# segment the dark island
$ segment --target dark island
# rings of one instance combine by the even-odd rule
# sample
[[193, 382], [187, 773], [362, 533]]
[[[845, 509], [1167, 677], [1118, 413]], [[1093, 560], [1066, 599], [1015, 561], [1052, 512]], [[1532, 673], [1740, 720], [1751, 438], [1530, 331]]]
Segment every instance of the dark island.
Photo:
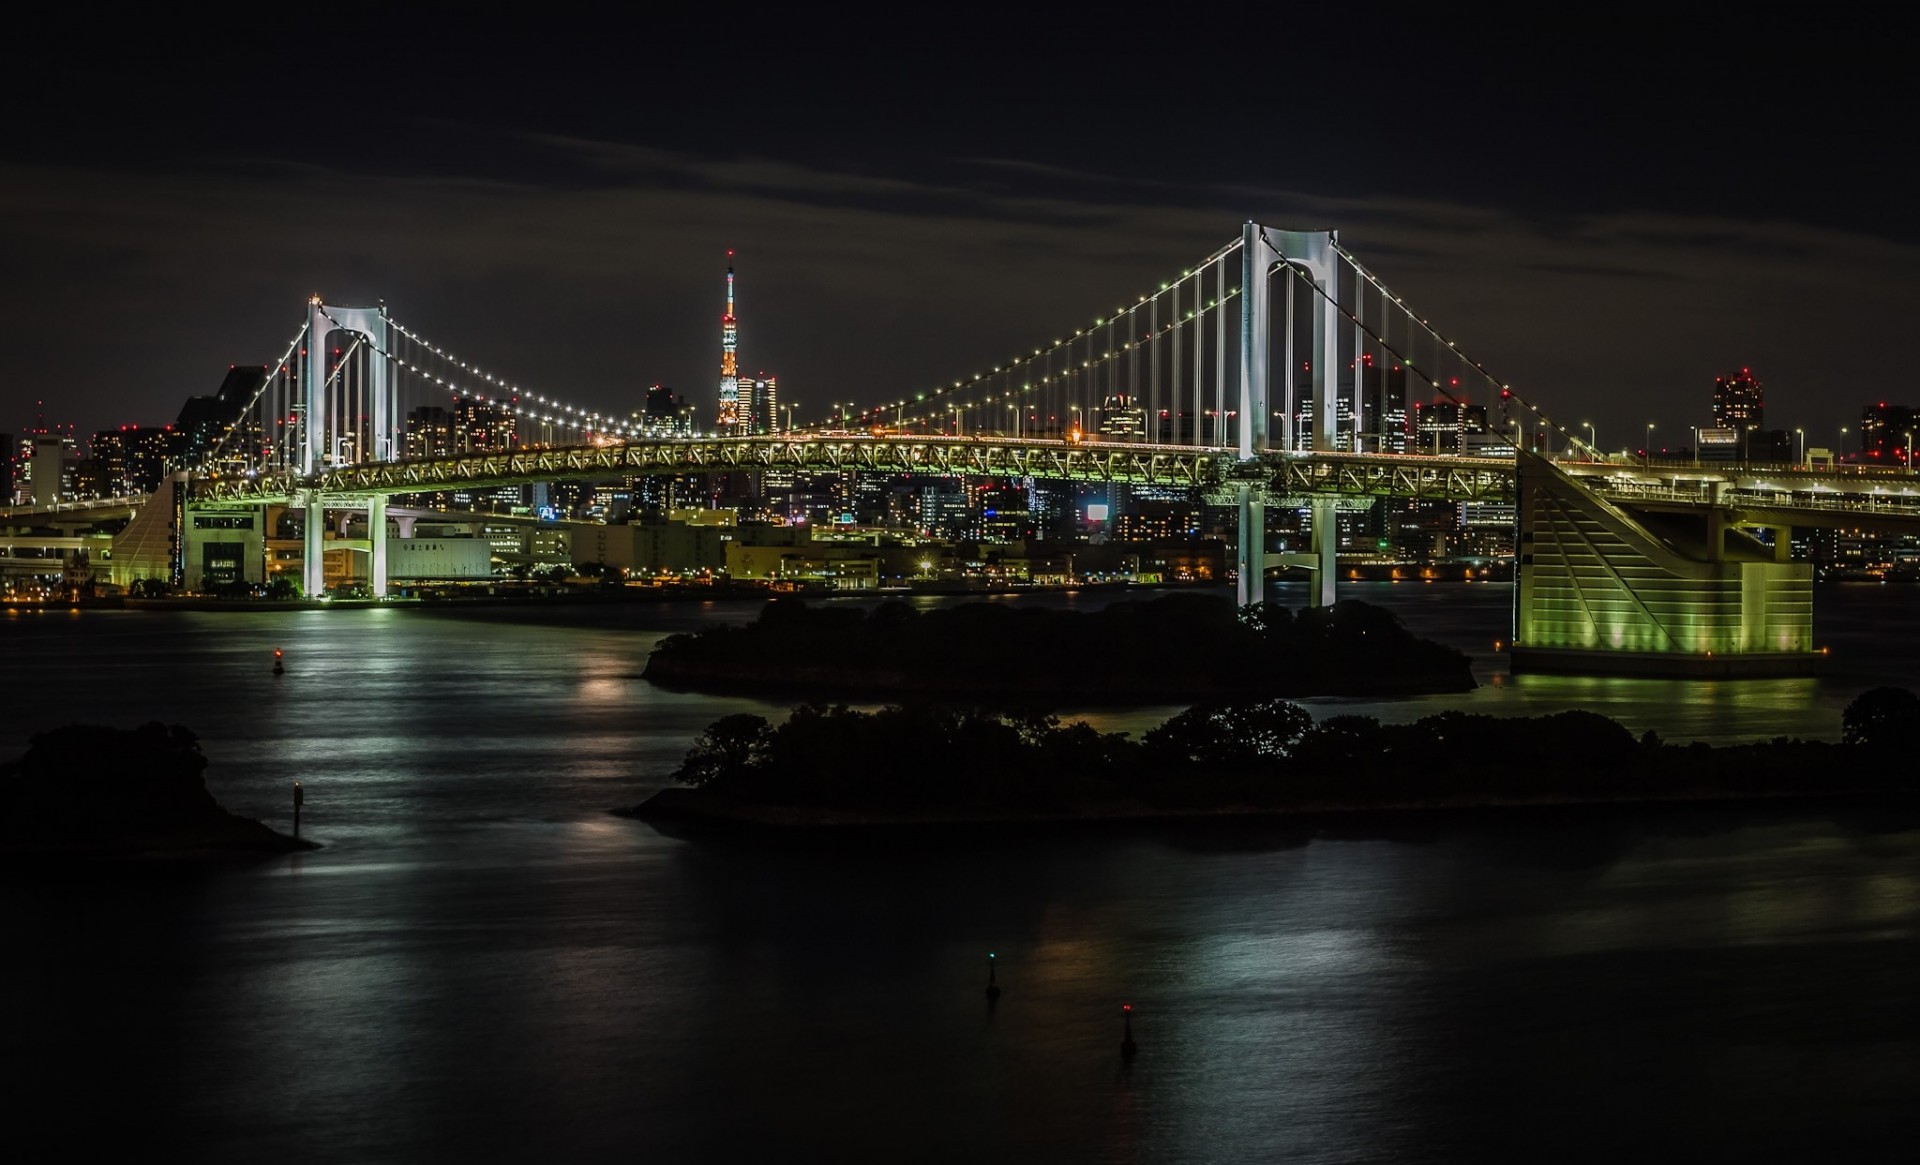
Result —
[[974, 603], [922, 612], [895, 601], [871, 611], [848, 607], [812, 607], [788, 597], [769, 602], [754, 623], [668, 637], [651, 654], [643, 676], [661, 687], [719, 693], [847, 699], [953, 698], [984, 705], [1151, 703], [1312, 696], [1412, 694], [1471, 690], [1475, 685], [1467, 657], [1452, 648], [1414, 637], [1385, 609], [1354, 600], [1295, 613], [1272, 603], [1237, 610], [1228, 599], [1176, 594], [1144, 602], [1121, 602], [1092, 613]]
[[107, 858], [231, 856], [282, 853], [318, 847], [222, 809], [206, 788], [203, 776], [207, 761], [193, 732], [155, 722], [130, 730], [76, 724], [33, 736], [26, 754], [0, 766], [0, 860], [64, 857]]
[[1739, 746], [1673, 745], [1584, 710], [1524, 719], [1449, 712], [1394, 726], [1361, 716], [1335, 716], [1316, 723], [1298, 706], [1279, 700], [1193, 707], [1135, 740], [1040, 715], [895, 705], [874, 712], [804, 705], [777, 727], [748, 713], [721, 718], [698, 738], [674, 777], [688, 787], [665, 789], [628, 813], [652, 820], [798, 827], [927, 824], [1109, 822], [1521, 806], [1700, 801], [1816, 796], [1910, 796], [1920, 785], [1900, 757], [1920, 730], [1920, 699], [1901, 688], [1868, 691], [1846, 710], [1842, 742], [1784, 739]]

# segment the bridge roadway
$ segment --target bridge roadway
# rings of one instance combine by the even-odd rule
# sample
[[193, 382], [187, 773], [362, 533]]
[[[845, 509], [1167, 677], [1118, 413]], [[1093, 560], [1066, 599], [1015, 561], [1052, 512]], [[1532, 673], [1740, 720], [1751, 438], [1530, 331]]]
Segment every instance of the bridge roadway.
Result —
[[[1181, 487], [1224, 493], [1243, 482], [1260, 485], [1272, 497], [1394, 498], [1462, 502], [1506, 502], [1514, 497], [1515, 464], [1510, 458], [1271, 451], [1243, 464], [1232, 450], [1178, 445], [1009, 438], [830, 433], [766, 437], [673, 439], [494, 452], [336, 467], [305, 478], [292, 473], [196, 478], [192, 495], [201, 502], [290, 502], [309, 489], [337, 499], [501, 486], [534, 481], [655, 474], [694, 474], [777, 469], [822, 472], [845, 470], [944, 477], [989, 476]], [[1763, 523], [1802, 525], [1906, 525], [1920, 520], [1920, 473], [1876, 468], [1561, 461], [1559, 467], [1611, 501], [1638, 508], [1727, 508]]]
[[[1243, 464], [1233, 450], [1179, 445], [1016, 438], [826, 433], [767, 437], [670, 439], [480, 453], [329, 468], [309, 477], [288, 473], [196, 477], [190, 495], [199, 503], [292, 503], [313, 489], [335, 505], [378, 496], [486, 488], [537, 481], [784, 469], [815, 472], [853, 471], [945, 477], [988, 476], [1194, 488], [1228, 502], [1241, 482], [1258, 486], [1271, 498], [1393, 498], [1458, 502], [1512, 502], [1516, 463], [1507, 458], [1271, 451]], [[1807, 468], [1777, 465], [1644, 463], [1613, 460], [1556, 463], [1613, 503], [1644, 510], [1730, 510], [1733, 520], [1761, 525], [1838, 526], [1920, 529], [1920, 474], [1872, 467]], [[0, 508], [0, 527], [36, 528], [123, 516], [139, 506], [136, 499], [116, 498], [99, 502]]]

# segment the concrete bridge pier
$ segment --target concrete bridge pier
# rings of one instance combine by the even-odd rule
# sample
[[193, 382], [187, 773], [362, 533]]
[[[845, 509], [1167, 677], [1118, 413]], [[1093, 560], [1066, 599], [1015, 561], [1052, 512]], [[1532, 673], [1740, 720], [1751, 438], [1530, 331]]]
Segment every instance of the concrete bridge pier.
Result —
[[1337, 578], [1338, 502], [1332, 497], [1311, 498], [1311, 527], [1308, 551], [1271, 553], [1266, 548], [1265, 496], [1260, 487], [1244, 481], [1236, 486], [1240, 511], [1236, 557], [1238, 573], [1237, 600], [1241, 607], [1264, 601], [1265, 570], [1275, 566], [1301, 568], [1309, 573], [1308, 607], [1327, 607], [1335, 602]]
[[1236, 566], [1237, 570], [1236, 602], [1241, 608], [1264, 601], [1264, 573], [1267, 561], [1264, 494], [1250, 482], [1239, 482], [1236, 487], [1239, 512], [1237, 536]]
[[374, 495], [367, 502], [368, 537], [370, 543], [369, 566], [369, 581], [373, 596], [383, 598], [388, 594], [387, 541], [387, 524], [386, 520], [387, 498], [383, 495]]
[[302, 588], [304, 596], [311, 599], [322, 597], [325, 591], [325, 580], [326, 508], [320, 492], [316, 490], [301, 491], [300, 503], [303, 510], [304, 544], [302, 560]]

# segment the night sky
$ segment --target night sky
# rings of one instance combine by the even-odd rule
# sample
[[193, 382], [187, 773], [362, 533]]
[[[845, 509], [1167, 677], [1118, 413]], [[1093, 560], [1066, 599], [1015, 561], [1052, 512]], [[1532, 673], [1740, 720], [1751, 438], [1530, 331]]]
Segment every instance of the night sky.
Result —
[[1496, 374], [1570, 425], [1592, 420], [1601, 444], [1682, 443], [1706, 420], [1713, 376], [1749, 365], [1767, 386], [1768, 421], [1825, 446], [1868, 400], [1920, 401], [1905, 370], [1908, 332], [1920, 309], [1920, 235], [1910, 215], [1912, 114], [1905, 31], [1850, 14], [1814, 27], [1736, 11], [1678, 21], [1616, 8], [1554, 9], [1523, 25], [1396, 15], [1355, 6], [1304, 18], [1270, 5], [1229, 23], [1176, 7], [1036, 21], [1026, 10], [895, 9], [771, 26], [758, 17], [644, 24], [561, 5], [512, 25], [438, 5], [376, 20], [256, 18], [216, 28], [164, 17], [44, 19], [13, 40], [0, 233], [5, 275], [0, 432], [22, 432], [39, 412], [82, 429], [171, 420], [185, 395], [213, 391], [229, 364], [271, 361], [298, 327], [310, 291], [344, 304], [386, 300], [396, 320], [538, 391], [624, 414], [654, 381], [686, 390], [711, 416], [726, 249], [739, 250], [742, 371], [775, 373], [803, 418], [952, 381], [1101, 317], [1232, 237], [1246, 218], [1284, 227], [1334, 227], [1363, 261]]

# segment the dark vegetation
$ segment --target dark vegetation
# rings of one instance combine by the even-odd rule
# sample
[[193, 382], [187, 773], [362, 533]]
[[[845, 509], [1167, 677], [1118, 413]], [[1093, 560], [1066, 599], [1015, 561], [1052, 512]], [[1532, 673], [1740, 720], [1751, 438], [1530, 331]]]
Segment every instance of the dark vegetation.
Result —
[[1238, 610], [1225, 598], [1175, 594], [1150, 601], [1117, 603], [1095, 613], [1032, 609], [983, 602], [921, 612], [897, 601], [874, 608], [812, 607], [790, 597], [771, 600], [751, 625], [712, 628], [663, 640], [648, 662], [645, 678], [666, 687], [706, 691], [897, 698], [904, 694], [958, 697], [1006, 708], [1035, 701], [1146, 702], [1319, 695], [1369, 695], [1472, 690], [1469, 660], [1458, 650], [1414, 637], [1385, 609], [1353, 600], [1295, 613], [1273, 603]]
[[223, 809], [207, 790], [202, 773], [207, 763], [193, 732], [155, 722], [130, 730], [76, 724], [34, 736], [25, 755], [0, 766], [0, 855], [73, 854], [108, 856], [194, 852], [281, 852], [314, 847]]
[[1135, 740], [1034, 714], [894, 705], [874, 712], [805, 705], [777, 727], [749, 713], [723, 717], [698, 738], [674, 777], [699, 791], [668, 790], [638, 813], [730, 805], [833, 811], [853, 815], [1092, 816], [1183, 811], [1268, 811], [1739, 797], [1833, 793], [1911, 793], [1920, 787], [1900, 756], [1920, 734], [1920, 699], [1905, 690], [1882, 688], [1861, 695], [1845, 712], [1842, 743], [1782, 738], [1744, 746], [1670, 745], [1650, 732], [1637, 738], [1618, 722], [1583, 710], [1523, 719], [1447, 712], [1404, 725], [1385, 725], [1368, 716], [1334, 716], [1316, 724], [1302, 708], [1281, 700], [1195, 706]]

